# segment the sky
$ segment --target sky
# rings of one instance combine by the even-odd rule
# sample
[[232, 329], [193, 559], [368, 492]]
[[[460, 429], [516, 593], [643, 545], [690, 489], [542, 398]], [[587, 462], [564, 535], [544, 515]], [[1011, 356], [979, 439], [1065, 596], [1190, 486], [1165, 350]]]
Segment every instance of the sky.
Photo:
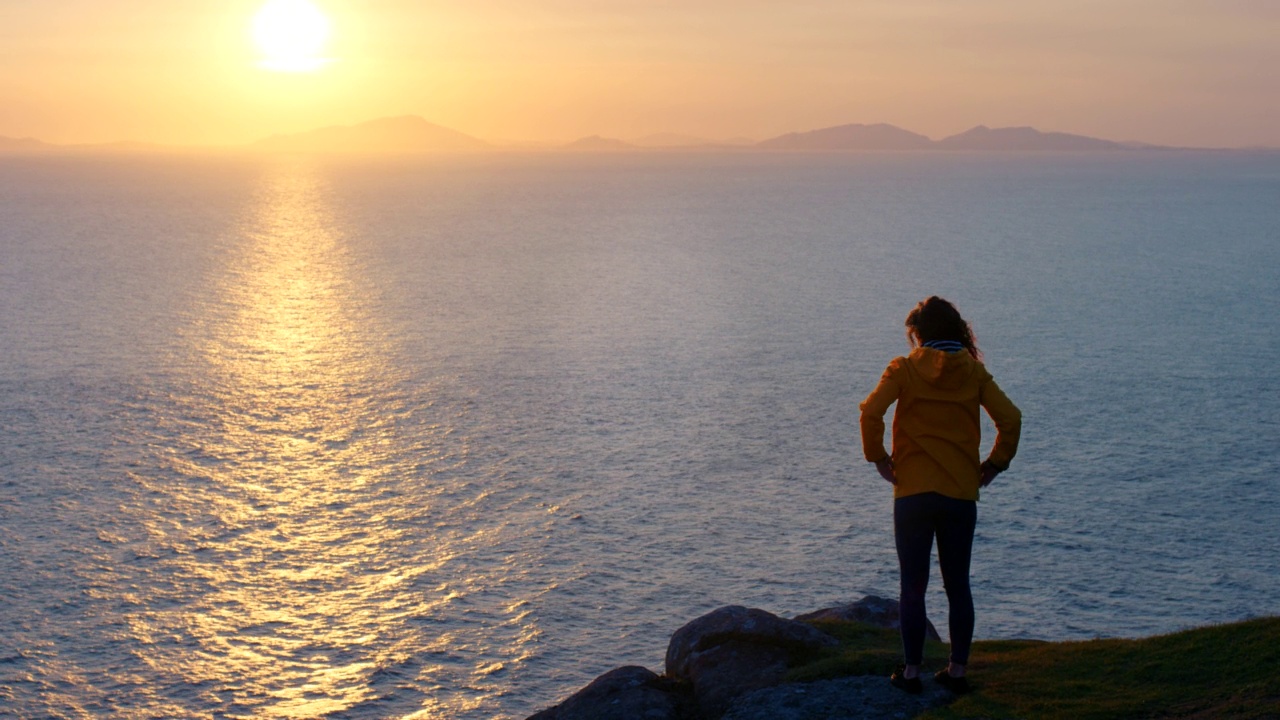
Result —
[[264, 0], [0, 0], [0, 135], [66, 143], [132, 140], [178, 144], [238, 144], [275, 134], [409, 114], [494, 142], [566, 142], [589, 134], [631, 139], [663, 131], [713, 139], [765, 137], [849, 123], [888, 123], [938, 139], [976, 126], [1030, 126], [1115, 140], [1202, 147], [1280, 146], [1280, 0], [328, 0], [311, 0], [330, 22], [320, 69], [287, 73], [264, 66], [264, 52], [251, 29]]

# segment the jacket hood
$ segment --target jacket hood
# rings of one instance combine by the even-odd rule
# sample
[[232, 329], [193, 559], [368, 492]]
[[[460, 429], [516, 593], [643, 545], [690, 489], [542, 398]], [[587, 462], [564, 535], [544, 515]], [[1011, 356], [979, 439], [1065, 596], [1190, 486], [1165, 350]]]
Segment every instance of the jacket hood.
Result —
[[952, 390], [962, 388], [982, 366], [966, 351], [951, 353], [925, 347], [918, 347], [913, 349], [906, 361], [917, 376], [929, 384], [941, 389]]

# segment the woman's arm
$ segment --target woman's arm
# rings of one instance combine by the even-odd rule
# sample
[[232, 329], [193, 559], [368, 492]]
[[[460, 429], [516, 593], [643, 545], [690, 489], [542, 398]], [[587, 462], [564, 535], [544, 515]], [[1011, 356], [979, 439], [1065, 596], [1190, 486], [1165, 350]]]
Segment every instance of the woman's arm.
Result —
[[[867, 461], [876, 463], [883, 476], [886, 470], [880, 468], [880, 463], [889, 460], [889, 455], [884, 446], [884, 437], [885, 429], [884, 416], [888, 409], [898, 398], [900, 388], [894, 377], [899, 362], [895, 360], [884, 372], [877, 386], [860, 405], [860, 427], [864, 456]], [[891, 461], [887, 468], [892, 472]]]
[[997, 430], [997, 435], [990, 454], [984, 464], [983, 486], [991, 481], [986, 476], [989, 468], [997, 473], [1006, 469], [1017, 452], [1020, 437], [1022, 416], [1020, 411], [1003, 392], [993, 379], [983, 384], [980, 393], [980, 403], [992, 420]]

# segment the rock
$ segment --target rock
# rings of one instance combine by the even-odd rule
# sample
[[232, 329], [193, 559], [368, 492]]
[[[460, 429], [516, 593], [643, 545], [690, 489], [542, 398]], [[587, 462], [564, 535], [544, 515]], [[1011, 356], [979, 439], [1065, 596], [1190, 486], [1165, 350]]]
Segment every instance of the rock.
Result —
[[558, 705], [530, 716], [527, 720], [680, 720], [689, 717], [691, 701], [675, 684], [642, 667], [624, 666], [606, 673]]
[[835, 639], [806, 624], [781, 618], [765, 611], [729, 605], [689, 622], [672, 636], [666, 655], [666, 675], [675, 680], [691, 683], [699, 711], [707, 718], [718, 718], [736, 698], [748, 692], [781, 682], [788, 666], [788, 660], [795, 651], [809, 651], [839, 645]]
[[789, 683], [753, 691], [738, 698], [720, 720], [889, 720], [913, 718], [930, 708], [950, 702], [953, 696], [930, 679], [925, 679], [924, 692], [918, 695], [910, 695], [892, 687], [884, 676], [857, 676], [806, 683]]
[[726, 606], [704, 615], [686, 624], [673, 634], [666, 653], [666, 671], [668, 676], [678, 679], [690, 679], [687, 670], [689, 664], [699, 653], [730, 640], [737, 640], [760, 645], [766, 645], [795, 650], [810, 650], [839, 645], [837, 640], [807, 624], [782, 618], [760, 609], [751, 609], [741, 606]]
[[787, 668], [788, 651], [778, 647], [731, 640], [696, 655], [689, 664], [695, 702], [703, 717], [716, 719], [729, 707], [733, 700], [745, 693], [782, 682]]
[[[796, 616], [797, 621], [831, 620], [842, 621], [855, 621], [892, 629], [900, 629], [900, 617], [898, 600], [869, 595], [855, 602]], [[936, 641], [942, 640], [934, 625], [926, 619], [926, 637]]]

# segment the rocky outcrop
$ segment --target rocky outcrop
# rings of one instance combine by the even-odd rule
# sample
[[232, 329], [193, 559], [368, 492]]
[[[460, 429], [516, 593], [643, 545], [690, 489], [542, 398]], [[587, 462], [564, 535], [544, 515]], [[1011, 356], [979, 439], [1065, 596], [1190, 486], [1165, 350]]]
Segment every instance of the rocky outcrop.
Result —
[[835, 639], [804, 623], [784, 619], [762, 610], [729, 605], [698, 618], [678, 630], [671, 639], [666, 656], [666, 674], [673, 679], [690, 684], [699, 709], [705, 717], [718, 718], [737, 697], [751, 691], [774, 685], [782, 681], [792, 654], [801, 651], [811, 651], [839, 645]]
[[[796, 617], [797, 621], [854, 621], [892, 629], [900, 629], [899, 601], [873, 595], [869, 595], [855, 602], [807, 613]], [[937, 641], [941, 639], [934, 625], [926, 619], [926, 634], [928, 638]]]
[[[558, 705], [531, 716], [529, 720], [791, 720], [910, 717], [945, 700], [947, 692], [926, 682], [926, 693], [912, 697], [889, 686], [886, 677], [845, 678], [814, 683], [783, 683], [786, 671], [797, 656], [836, 647], [838, 641], [802, 620], [850, 620], [894, 628], [898, 627], [897, 601], [871, 596], [857, 602], [813, 612], [791, 621], [758, 609], [729, 605], [697, 618], [674, 633], [667, 650], [663, 677], [641, 667], [627, 666], [606, 673]], [[938, 637], [930, 624], [931, 637]]]

